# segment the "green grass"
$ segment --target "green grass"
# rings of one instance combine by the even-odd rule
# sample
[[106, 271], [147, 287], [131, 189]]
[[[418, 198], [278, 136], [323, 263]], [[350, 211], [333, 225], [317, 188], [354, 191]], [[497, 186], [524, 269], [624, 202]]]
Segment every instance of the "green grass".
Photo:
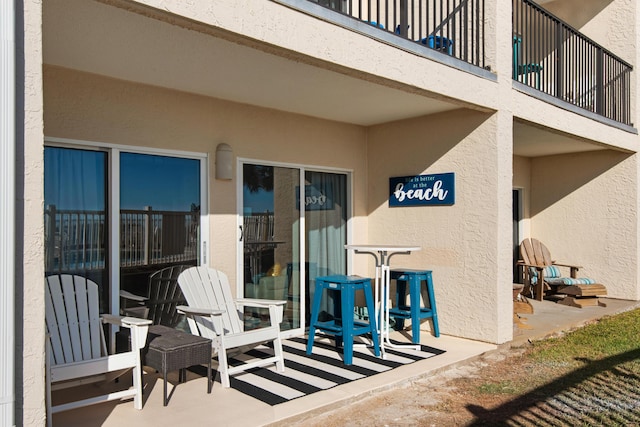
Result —
[[512, 425], [527, 426], [554, 425], [581, 426], [640, 426], [640, 316], [640, 309], [605, 318], [560, 337], [536, 342], [524, 352], [505, 359], [502, 364], [491, 366], [475, 380], [465, 379], [471, 387], [467, 398], [474, 400], [472, 407], [485, 409], [476, 413], [475, 425]]
[[640, 377], [640, 309], [613, 316], [607, 317], [569, 333], [561, 337], [534, 342], [531, 347], [524, 355], [513, 362], [512, 372], [504, 372], [504, 376], [495, 377], [475, 385], [475, 393], [486, 396], [510, 395], [515, 396], [530, 393], [534, 395], [547, 395], [560, 392], [611, 370], [622, 369], [629, 375]]
[[509, 380], [505, 380], [497, 383], [485, 383], [480, 385], [476, 390], [481, 394], [510, 394], [508, 395], [519, 394], [522, 390], [522, 386]]
[[552, 365], [564, 365], [575, 368], [583, 365], [591, 361], [599, 360], [631, 351], [640, 349], [640, 310], [634, 310], [625, 313], [604, 318], [599, 321], [567, 334], [563, 337], [544, 340], [533, 343], [533, 350], [529, 355], [532, 361]]

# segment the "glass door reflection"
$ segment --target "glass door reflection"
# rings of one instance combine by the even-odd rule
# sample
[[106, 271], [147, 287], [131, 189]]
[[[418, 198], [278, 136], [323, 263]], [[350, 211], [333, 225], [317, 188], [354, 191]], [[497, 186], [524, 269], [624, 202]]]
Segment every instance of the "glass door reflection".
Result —
[[[251, 298], [282, 300], [287, 301], [284, 320], [281, 326], [282, 330], [296, 329], [300, 327], [299, 258], [299, 233], [300, 213], [296, 206], [296, 193], [299, 188], [300, 173], [298, 169], [251, 164], [243, 164], [243, 224], [242, 228], [243, 258], [243, 275], [244, 297]], [[267, 310], [249, 309], [245, 311], [245, 328], [251, 329], [265, 324], [268, 320]]]

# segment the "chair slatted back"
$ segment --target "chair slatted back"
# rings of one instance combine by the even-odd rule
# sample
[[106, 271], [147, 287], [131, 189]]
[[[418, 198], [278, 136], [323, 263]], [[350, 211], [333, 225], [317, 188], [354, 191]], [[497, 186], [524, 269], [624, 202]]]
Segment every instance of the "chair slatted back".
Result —
[[[243, 325], [240, 319], [236, 305], [232, 296], [228, 278], [223, 272], [205, 267], [190, 267], [178, 277], [178, 281], [189, 307], [224, 310], [225, 312], [222, 316], [222, 326], [226, 333], [239, 333], [243, 331]], [[197, 317], [197, 321], [200, 335], [207, 338], [215, 338], [216, 326], [212, 324], [209, 318]], [[218, 331], [218, 336], [223, 331]]]
[[179, 265], [165, 268], [154, 273], [149, 278], [149, 289], [147, 305], [149, 309], [149, 319], [155, 325], [162, 325], [173, 328], [182, 320], [183, 315], [178, 313], [176, 307], [179, 305], [185, 305], [187, 302], [178, 284], [178, 276], [186, 269], [190, 267], [187, 265]]
[[107, 355], [99, 309], [98, 285], [94, 282], [83, 277], [62, 274], [48, 276], [45, 281], [46, 287], [46, 297], [45, 317], [52, 357], [51, 364], [56, 365], [94, 359]]
[[543, 267], [549, 266], [553, 264], [549, 250], [539, 240], [532, 238], [528, 238], [523, 240], [520, 246], [520, 253], [523, 261], [527, 264]]

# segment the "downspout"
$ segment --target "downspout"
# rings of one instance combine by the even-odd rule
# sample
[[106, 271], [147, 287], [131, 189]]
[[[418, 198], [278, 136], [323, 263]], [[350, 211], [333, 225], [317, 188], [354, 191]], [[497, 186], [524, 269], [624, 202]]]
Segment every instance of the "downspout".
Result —
[[0, 58], [0, 379], [0, 426], [15, 426], [15, 339], [14, 334], [15, 310], [14, 306], [15, 292], [15, 186], [15, 146], [16, 142], [15, 103], [15, 56], [16, 52], [15, 37], [15, 9], [14, 0], [0, 0], [0, 29], [1, 35]]

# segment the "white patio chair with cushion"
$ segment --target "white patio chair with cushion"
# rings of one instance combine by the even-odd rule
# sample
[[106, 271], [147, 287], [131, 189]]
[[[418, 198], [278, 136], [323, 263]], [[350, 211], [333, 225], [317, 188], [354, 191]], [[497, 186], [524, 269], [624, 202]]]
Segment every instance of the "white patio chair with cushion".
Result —
[[[63, 274], [48, 276], [45, 281], [46, 294], [45, 311], [45, 318], [48, 335], [46, 360], [47, 364], [46, 385], [47, 389], [47, 412], [48, 424], [51, 425], [51, 414], [106, 401], [133, 397], [135, 409], [142, 409], [142, 387], [140, 351], [145, 345], [150, 320], [99, 314], [98, 284], [81, 276]], [[52, 406], [51, 399], [51, 391], [94, 382], [114, 379], [132, 369], [133, 388], [104, 395]], [[108, 355], [104, 337], [103, 322], [131, 329], [131, 351]]]
[[[283, 318], [283, 311], [285, 300], [233, 299], [228, 279], [223, 272], [205, 267], [191, 267], [180, 274], [178, 281], [189, 306], [179, 306], [178, 309], [186, 314], [192, 334], [212, 339], [213, 350], [218, 356], [220, 378], [223, 386], [230, 387], [230, 375], [250, 369], [275, 363], [278, 372], [284, 372], [285, 367], [279, 326]], [[273, 342], [274, 356], [264, 359], [257, 359], [236, 367], [228, 367], [229, 352], [239, 352], [265, 342]], [[245, 331], [242, 319], [242, 311], [244, 307], [267, 308], [270, 316], [270, 326]]]

